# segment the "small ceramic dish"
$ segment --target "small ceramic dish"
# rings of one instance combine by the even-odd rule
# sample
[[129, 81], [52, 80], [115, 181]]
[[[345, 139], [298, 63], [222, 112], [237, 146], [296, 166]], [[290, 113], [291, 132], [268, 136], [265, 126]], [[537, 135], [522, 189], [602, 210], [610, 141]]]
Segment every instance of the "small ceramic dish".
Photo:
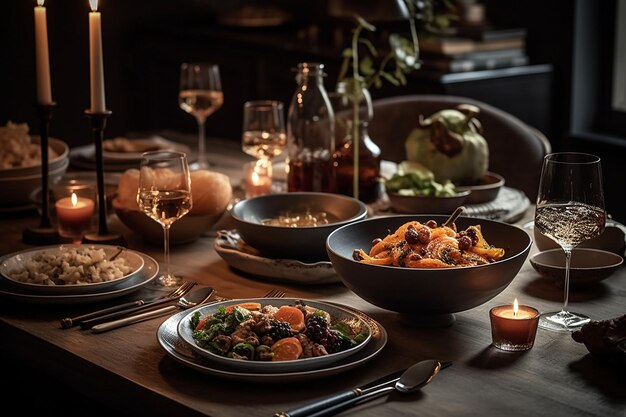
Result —
[[264, 306], [270, 305], [276, 307], [287, 305], [292, 305], [299, 299], [273, 298], [255, 298], [249, 299], [230, 300], [206, 305], [192, 310], [182, 317], [178, 325], [178, 334], [182, 341], [198, 355], [213, 363], [222, 365], [234, 370], [253, 373], [257, 372], [276, 373], [302, 371], [324, 368], [330, 364], [355, 354], [368, 344], [372, 338], [372, 330], [369, 324], [358, 314], [338, 305], [311, 300], [300, 300], [307, 306], [324, 311], [330, 314], [334, 323], [341, 322], [350, 323], [350, 327], [357, 328], [363, 333], [367, 335], [363, 341], [352, 347], [342, 351], [321, 356], [281, 361], [257, 361], [235, 359], [219, 355], [199, 346], [193, 337], [194, 330], [189, 323], [192, 317], [198, 310], [202, 317], [219, 312], [220, 308], [251, 302], [256, 302]]
[[489, 202], [496, 199], [501, 188], [504, 186], [505, 182], [504, 178], [498, 174], [491, 172], [487, 172], [480, 182], [475, 185], [470, 185], [458, 186], [456, 187], [458, 191], [470, 191], [470, 194], [466, 198], [464, 204], [476, 204]]
[[399, 213], [410, 214], [451, 214], [458, 206], [462, 205], [471, 192], [467, 190], [458, 193], [453, 196], [407, 196], [391, 192], [387, 193], [393, 210]]
[[[602, 250], [586, 248], [575, 248], [572, 253], [570, 273], [570, 285], [574, 287], [588, 285], [599, 282], [609, 277], [623, 262], [623, 258], [613, 253]], [[558, 287], [563, 287], [565, 272], [565, 256], [562, 249], [551, 249], [546, 251], [540, 252], [530, 257], [530, 262], [534, 269], [545, 277], [551, 279]]]

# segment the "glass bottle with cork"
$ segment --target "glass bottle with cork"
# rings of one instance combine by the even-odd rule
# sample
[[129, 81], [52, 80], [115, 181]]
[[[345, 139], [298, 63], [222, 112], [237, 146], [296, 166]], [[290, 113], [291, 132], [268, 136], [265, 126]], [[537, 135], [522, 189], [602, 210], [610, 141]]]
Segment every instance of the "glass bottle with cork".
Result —
[[334, 131], [335, 127], [335, 121], [333, 109], [323, 82], [324, 72], [324, 64], [304, 62], [298, 64], [296, 79], [298, 86], [294, 94], [289, 108], [287, 129], [288, 137], [288, 170], [287, 181], [288, 191], [335, 192], [335, 177], [333, 163], [333, 156], [335, 149]]

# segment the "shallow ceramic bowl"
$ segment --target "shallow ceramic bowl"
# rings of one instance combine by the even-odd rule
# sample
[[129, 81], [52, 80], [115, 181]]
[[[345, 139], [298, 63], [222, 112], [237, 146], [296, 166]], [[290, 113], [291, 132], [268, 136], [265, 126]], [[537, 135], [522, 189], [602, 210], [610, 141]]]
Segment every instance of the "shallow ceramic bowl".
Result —
[[[49, 147], [53, 149], [58, 155], [56, 158], [49, 160], [48, 167], [49, 172], [59, 170], [63, 165], [67, 163], [69, 152], [69, 148], [67, 144], [59, 139], [49, 138]], [[0, 178], [8, 178], [23, 177], [37, 175], [41, 176], [41, 163], [27, 167], [5, 168], [0, 169]], [[39, 144], [39, 137], [35, 135], [32, 139], [33, 143]]]
[[487, 172], [479, 184], [473, 185], [460, 186], [455, 187], [460, 191], [470, 191], [470, 193], [465, 200], [465, 204], [477, 204], [489, 202], [496, 199], [501, 188], [504, 186], [505, 182], [504, 178], [500, 175], [492, 172]]
[[458, 193], [453, 196], [406, 196], [391, 192], [387, 193], [393, 210], [399, 213], [414, 214], [451, 214], [455, 209], [463, 204], [470, 192], [466, 190]]
[[[225, 211], [202, 215], [195, 215], [187, 214], [173, 223], [170, 229], [170, 243], [175, 245], [194, 242], [204, 233], [219, 221]], [[146, 241], [156, 244], [163, 244], [164, 235], [162, 226], [142, 212], [137, 210], [128, 210], [120, 207], [115, 198], [112, 203], [116, 214], [122, 223], [132, 231], [137, 234], [141, 235]]]
[[[570, 284], [572, 287], [589, 285], [603, 280], [609, 277], [623, 262], [623, 258], [611, 252], [596, 249], [586, 248], [575, 248], [572, 253], [570, 273]], [[535, 254], [530, 258], [530, 262], [534, 269], [545, 277], [551, 279], [558, 287], [563, 287], [565, 274], [565, 256], [562, 249], [551, 249]]]
[[416, 220], [423, 223], [431, 219], [440, 224], [446, 220], [448, 216], [422, 215], [404, 216], [379, 217], [343, 226], [330, 234], [327, 240], [327, 250], [333, 266], [346, 286], [366, 301], [385, 309], [416, 317], [415, 324], [432, 325], [450, 324], [453, 320], [451, 313], [459, 312], [473, 308], [487, 302], [505, 289], [516, 276], [527, 257], [532, 243], [530, 235], [521, 228], [501, 222], [465, 217], [458, 218], [456, 222], [459, 231], [471, 225], [480, 225], [484, 237], [489, 244], [506, 249], [504, 258], [487, 265], [438, 269], [416, 269], [366, 264], [353, 260], [352, 253], [359, 248], [369, 252], [373, 239], [384, 238], [387, 234], [407, 222]]
[[[296, 192], [265, 195], [240, 201], [234, 205], [230, 212], [236, 228], [240, 235], [246, 243], [258, 250], [264, 256], [307, 261], [328, 260], [325, 245], [326, 239], [331, 232], [339, 227], [365, 218], [367, 214], [367, 208], [364, 203], [354, 198], [337, 194], [308, 192]], [[308, 227], [287, 227], [267, 225], [261, 222], [266, 219], [274, 218], [286, 212], [307, 212], [324, 212], [338, 220], [330, 224]]]
[[[31, 175], [15, 177], [0, 177], [0, 194], [2, 197], [0, 200], [0, 206], [5, 207], [13, 207], [27, 205], [32, 205], [31, 196], [36, 189], [41, 188], [41, 173]], [[69, 159], [65, 158], [60, 166], [53, 170], [49, 170], [49, 180], [50, 184], [54, 184], [62, 178], [66, 171], [69, 164]]]

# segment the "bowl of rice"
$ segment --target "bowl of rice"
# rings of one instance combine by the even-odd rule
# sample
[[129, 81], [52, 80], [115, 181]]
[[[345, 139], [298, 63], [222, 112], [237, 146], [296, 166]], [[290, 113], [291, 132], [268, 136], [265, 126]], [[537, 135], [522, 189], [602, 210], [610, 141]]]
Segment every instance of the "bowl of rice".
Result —
[[66, 294], [92, 292], [109, 289], [126, 281], [141, 271], [144, 265], [144, 258], [137, 253], [124, 248], [110, 245], [54, 245], [35, 249], [30, 249], [6, 256], [0, 262], [0, 272], [2, 278], [14, 285], [34, 292], [52, 294]]

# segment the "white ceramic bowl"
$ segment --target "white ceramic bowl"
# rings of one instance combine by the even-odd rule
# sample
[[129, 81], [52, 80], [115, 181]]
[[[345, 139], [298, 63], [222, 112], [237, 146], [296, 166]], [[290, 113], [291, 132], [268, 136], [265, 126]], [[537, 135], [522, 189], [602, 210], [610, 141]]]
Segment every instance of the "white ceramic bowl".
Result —
[[[0, 178], [0, 194], [2, 197], [0, 200], [0, 206], [7, 208], [32, 204], [31, 196], [36, 189], [41, 188], [41, 173], [25, 176], [7, 177]], [[69, 164], [69, 159], [65, 158], [60, 166], [53, 170], [49, 170], [49, 183], [54, 184], [62, 178], [66, 171]]]
[[[53, 149], [58, 155], [56, 158], [49, 160], [48, 166], [49, 172], [56, 171], [68, 163], [69, 148], [67, 144], [59, 139], [49, 138], [49, 147]], [[41, 163], [27, 167], [5, 168], [0, 169], [0, 179], [5, 178], [10, 178], [23, 177], [37, 175], [41, 175]], [[39, 144], [39, 137], [33, 137], [33, 143]]]

